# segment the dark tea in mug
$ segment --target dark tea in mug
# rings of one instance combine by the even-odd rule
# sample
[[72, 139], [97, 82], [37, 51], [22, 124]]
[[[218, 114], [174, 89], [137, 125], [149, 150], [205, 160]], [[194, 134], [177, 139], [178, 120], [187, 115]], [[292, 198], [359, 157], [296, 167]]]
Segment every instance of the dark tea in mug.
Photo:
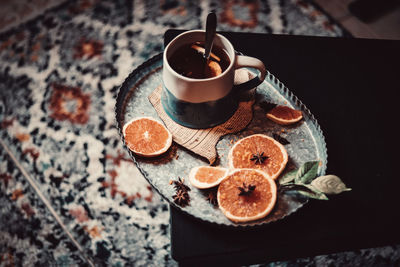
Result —
[[168, 60], [171, 67], [179, 74], [189, 78], [198, 79], [205, 79], [215, 77], [219, 75], [225, 71], [230, 64], [230, 59], [226, 51], [220, 47], [215, 45], [213, 46], [209, 60], [207, 63], [203, 56], [204, 51], [204, 47], [202, 43], [194, 43], [192, 44], [187, 44], [180, 47], [172, 54]]

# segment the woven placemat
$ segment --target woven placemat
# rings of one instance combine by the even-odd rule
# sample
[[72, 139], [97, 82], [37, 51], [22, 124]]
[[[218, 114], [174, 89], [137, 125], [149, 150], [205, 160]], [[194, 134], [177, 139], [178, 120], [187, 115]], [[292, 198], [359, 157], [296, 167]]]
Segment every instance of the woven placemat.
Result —
[[[216, 161], [217, 157], [216, 145], [221, 137], [230, 133], [235, 133], [245, 128], [251, 121], [253, 116], [252, 109], [254, 102], [254, 94], [255, 90], [250, 90], [247, 94], [243, 94], [240, 100], [237, 111], [233, 114], [231, 118], [224, 123], [211, 128], [201, 129], [193, 129], [181, 125], [172, 120], [166, 113], [163, 108], [160, 100], [161, 98], [162, 86], [160, 85], [150, 94], [148, 98], [162, 120], [173, 136], [173, 140], [177, 143], [195, 153], [205, 158], [212, 164]], [[253, 76], [246, 70], [240, 69], [235, 71], [235, 84], [244, 82], [250, 79]]]

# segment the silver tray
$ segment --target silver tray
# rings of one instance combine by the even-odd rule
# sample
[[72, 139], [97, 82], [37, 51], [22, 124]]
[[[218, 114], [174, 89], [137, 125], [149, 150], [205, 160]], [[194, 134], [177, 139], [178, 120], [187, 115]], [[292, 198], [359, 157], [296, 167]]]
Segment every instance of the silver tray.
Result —
[[[137, 157], [126, 147], [122, 133], [124, 123], [135, 117], [144, 116], [149, 116], [160, 120], [155, 110], [147, 98], [162, 82], [162, 54], [158, 54], [144, 63], [132, 72], [120, 87], [116, 103], [115, 111], [117, 125], [122, 142], [140, 171], [157, 192], [171, 204], [183, 212], [200, 220], [219, 225], [231, 227], [247, 227], [258, 226], [282, 219], [296, 211], [308, 202], [307, 198], [295, 192], [287, 192], [279, 193], [275, 208], [270, 214], [261, 220], [240, 224], [232, 222], [225, 217], [219, 209], [207, 201], [207, 192], [193, 187], [188, 180], [188, 175], [192, 167], [209, 164], [206, 160], [179, 145], [174, 143], [167, 153], [155, 159], [143, 159]], [[321, 161], [318, 172], [320, 176], [325, 174], [327, 163], [327, 151], [324, 136], [315, 118], [303, 103], [295, 96], [275, 77], [268, 71], [265, 81], [256, 88], [256, 102], [253, 107], [253, 119], [247, 128], [236, 134], [230, 134], [221, 138], [217, 145], [217, 152], [219, 156], [218, 166], [227, 167], [227, 157], [232, 141], [257, 133], [261, 133], [271, 136], [276, 132], [286, 139], [291, 143], [285, 146], [289, 156], [289, 161], [284, 173], [289, 170], [298, 167], [305, 162], [317, 160]], [[272, 122], [265, 117], [265, 111], [257, 104], [261, 101], [287, 105], [302, 110], [304, 119], [299, 123], [289, 126], [282, 126]], [[175, 192], [174, 187], [170, 184], [170, 180], [177, 180], [178, 177], [185, 178], [185, 184], [191, 188], [190, 195], [190, 205], [182, 207], [174, 203], [172, 197]]]

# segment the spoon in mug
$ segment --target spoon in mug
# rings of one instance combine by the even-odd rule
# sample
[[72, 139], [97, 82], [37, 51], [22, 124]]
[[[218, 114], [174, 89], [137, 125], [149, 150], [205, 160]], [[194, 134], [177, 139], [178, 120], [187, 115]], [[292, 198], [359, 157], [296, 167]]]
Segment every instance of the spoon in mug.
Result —
[[[191, 47], [201, 53], [204, 59], [204, 77], [213, 77], [217, 76], [222, 73], [221, 65], [220, 67], [219, 63], [220, 59], [218, 56], [211, 52], [216, 31], [217, 20], [216, 13], [212, 12], [208, 14], [206, 22], [206, 28], [205, 37], [204, 48], [194, 43]], [[211, 59], [209, 58], [211, 54]]]
[[215, 13], [213, 12], [212, 12], [208, 14], [206, 22], [205, 44], [205, 50], [203, 56], [205, 60], [204, 75], [206, 77], [212, 77], [217, 76], [222, 73], [222, 70], [220, 66], [217, 62], [210, 60], [209, 61], [211, 51], [213, 46], [213, 43], [215, 35], [217, 23], [217, 18]]
[[213, 12], [212, 12], [208, 14], [206, 22], [205, 44], [205, 51], [203, 55], [203, 56], [208, 62], [210, 55], [210, 53], [212, 49], [214, 38], [216, 30], [217, 18], [215, 13]]

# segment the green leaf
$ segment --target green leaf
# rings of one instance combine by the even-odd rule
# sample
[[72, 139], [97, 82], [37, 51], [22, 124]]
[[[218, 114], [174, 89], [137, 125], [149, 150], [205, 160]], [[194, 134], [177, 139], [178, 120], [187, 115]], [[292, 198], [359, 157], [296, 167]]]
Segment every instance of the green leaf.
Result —
[[311, 161], [304, 163], [298, 170], [295, 179], [295, 183], [298, 184], [307, 184], [311, 183], [313, 179], [317, 176], [318, 172], [319, 161]]
[[287, 184], [291, 182], [296, 178], [297, 172], [298, 170], [297, 169], [286, 173], [286, 174], [279, 179], [279, 183], [282, 185]]
[[327, 196], [323, 193], [318, 190], [312, 186], [311, 185], [299, 184], [284, 184], [286, 185], [282, 185], [279, 189], [281, 191], [295, 191], [307, 197], [320, 200], [328, 200]]
[[296, 190], [300, 193], [310, 198], [321, 200], [329, 200], [327, 196], [322, 192], [321, 192], [312, 186], [310, 185], [304, 185], [306, 184], [300, 185], [304, 187], [304, 188]]
[[338, 176], [332, 175], [327, 175], [325, 176], [321, 176], [313, 180], [311, 183], [312, 186], [322, 192], [326, 194], [337, 194], [341, 193], [345, 191], [351, 191], [351, 188], [347, 188], [346, 186], [341, 180]]

